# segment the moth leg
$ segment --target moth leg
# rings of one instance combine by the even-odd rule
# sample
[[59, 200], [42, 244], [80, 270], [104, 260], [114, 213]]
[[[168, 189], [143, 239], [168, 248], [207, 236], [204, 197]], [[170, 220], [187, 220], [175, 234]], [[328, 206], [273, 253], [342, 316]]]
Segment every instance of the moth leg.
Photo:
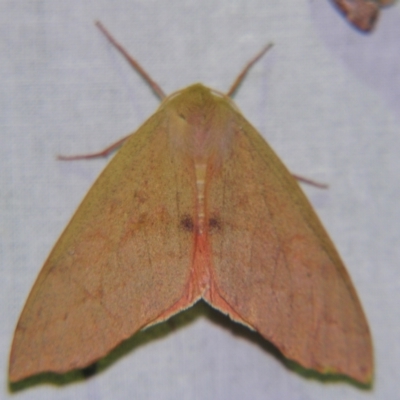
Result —
[[77, 155], [68, 156], [58, 155], [57, 158], [58, 160], [67, 161], [75, 160], [88, 159], [104, 157], [106, 157], [111, 153], [120, 147], [131, 135], [130, 135], [121, 139], [115, 143], [109, 146], [103, 150], [99, 152], [89, 154]]

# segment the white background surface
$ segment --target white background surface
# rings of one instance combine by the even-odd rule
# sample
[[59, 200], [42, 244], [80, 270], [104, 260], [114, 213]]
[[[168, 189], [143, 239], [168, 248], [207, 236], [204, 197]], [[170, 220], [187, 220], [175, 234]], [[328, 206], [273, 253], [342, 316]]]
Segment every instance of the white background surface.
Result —
[[[3, 0], [0, 4], [0, 135], [0, 255], [1, 259], [0, 302], [2, 306], [0, 333], [1, 398], [30, 399], [344, 399], [393, 399], [399, 396], [400, 328], [399, 206], [400, 102], [400, 9], [398, 5], [384, 11], [374, 35], [363, 35], [351, 28], [336, 12], [328, 1], [316, 0], [175, 0], [19, 1]], [[362, 301], [374, 338], [376, 365], [375, 383], [372, 390], [364, 391], [345, 383], [324, 383], [315, 379], [308, 379], [289, 369], [254, 335], [206, 308], [198, 307], [153, 330], [142, 333], [124, 354], [89, 381], [78, 381], [62, 386], [42, 384], [11, 394], [7, 382], [8, 355], [14, 328], [25, 300], [45, 258], [82, 198], [106, 163], [102, 160], [63, 163], [55, 160], [55, 155], [91, 152], [99, 150], [136, 129], [157, 107], [157, 100], [141, 80], [111, 48], [93, 24], [94, 19], [100, 19], [168, 94], [197, 81], [225, 92], [244, 64], [268, 42], [273, 41], [276, 47], [251, 71], [235, 99], [244, 115], [258, 128], [292, 171], [310, 178], [329, 183], [331, 189], [324, 191], [309, 187], [305, 189], [344, 260]]]

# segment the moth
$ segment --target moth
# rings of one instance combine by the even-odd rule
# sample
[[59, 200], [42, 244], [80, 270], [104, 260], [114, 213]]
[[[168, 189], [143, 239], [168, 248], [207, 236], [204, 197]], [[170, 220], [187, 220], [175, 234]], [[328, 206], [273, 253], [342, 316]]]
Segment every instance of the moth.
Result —
[[[268, 46], [246, 66], [226, 95], [197, 83], [166, 97], [160, 88], [111, 36], [99, 22], [99, 28], [143, 77], [162, 100], [160, 107], [134, 134], [116, 144], [122, 146], [89, 191], [48, 257], [27, 300], [16, 328], [10, 358], [9, 380], [14, 382], [42, 372], [62, 373], [89, 366], [136, 332], [166, 319], [202, 299], [234, 320], [254, 330], [277, 347], [283, 355], [305, 367], [324, 373], [342, 374], [364, 383], [370, 382], [373, 370], [372, 344], [368, 325], [358, 297], [339, 255], [297, 182], [261, 136], [239, 111], [231, 97], [250, 68], [268, 50]], [[105, 155], [115, 149], [115, 145], [97, 154], [75, 158], [87, 158]]]

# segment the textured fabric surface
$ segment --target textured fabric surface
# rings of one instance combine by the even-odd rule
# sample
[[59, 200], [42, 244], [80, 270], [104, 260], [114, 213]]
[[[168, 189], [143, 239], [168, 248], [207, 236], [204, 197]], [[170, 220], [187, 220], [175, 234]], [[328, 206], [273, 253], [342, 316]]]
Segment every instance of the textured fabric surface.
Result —
[[[151, 0], [77, 1], [32, 0], [21, 2], [3, 0], [0, 5], [0, 81], [0, 203], [0, 300], [2, 307], [0, 330], [0, 364], [3, 378], [0, 398], [59, 399], [350, 399], [391, 399], [398, 395], [400, 351], [400, 228], [400, 175], [400, 9], [398, 5], [384, 11], [373, 35], [363, 35], [351, 28], [326, 0], [242, 0]], [[364, 391], [345, 383], [324, 383], [316, 379], [309, 379], [289, 369], [259, 337], [204, 306], [199, 306], [140, 334], [106, 360], [102, 372], [87, 381], [75, 381], [64, 386], [36, 385], [12, 395], [9, 391], [6, 378], [9, 350], [15, 325], [28, 293], [48, 253], [94, 179], [106, 164], [105, 160], [61, 162], [55, 160], [56, 154], [76, 154], [100, 150], [136, 129], [157, 108], [157, 100], [148, 88], [109, 45], [92, 23], [100, 19], [168, 94], [196, 81], [225, 92], [245, 63], [268, 42], [274, 42], [274, 49], [255, 66], [234, 98], [243, 113], [265, 137], [293, 172], [331, 185], [329, 190], [304, 187], [345, 262], [364, 306], [374, 338], [376, 365], [375, 383], [372, 391]]]

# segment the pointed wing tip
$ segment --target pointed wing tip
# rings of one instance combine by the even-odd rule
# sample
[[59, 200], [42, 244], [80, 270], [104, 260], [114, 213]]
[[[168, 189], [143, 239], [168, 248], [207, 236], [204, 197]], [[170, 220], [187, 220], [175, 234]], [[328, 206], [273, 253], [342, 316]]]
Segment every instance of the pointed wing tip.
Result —
[[372, 387], [373, 383], [373, 365], [369, 365], [364, 367], [357, 367], [356, 369], [346, 370], [342, 368], [338, 369], [339, 368], [329, 367], [325, 368], [319, 371], [324, 375], [329, 377], [330, 376], [335, 379], [337, 378], [341, 380], [343, 379], [347, 381], [350, 381], [359, 386], [366, 388]]
[[23, 380], [34, 374], [27, 373], [26, 371], [22, 370], [22, 371], [15, 368], [13, 366], [10, 361], [10, 364], [8, 374], [8, 380], [10, 384], [14, 384]]
[[26, 363], [20, 360], [16, 361], [15, 357], [10, 357], [9, 366], [8, 376], [8, 380], [10, 384], [14, 384], [16, 383], [24, 380], [39, 373], [31, 370]]
[[358, 383], [368, 388], [373, 386], [373, 379], [374, 375], [373, 370], [373, 366], [369, 366], [368, 368], [353, 377], [350, 377], [353, 379]]

